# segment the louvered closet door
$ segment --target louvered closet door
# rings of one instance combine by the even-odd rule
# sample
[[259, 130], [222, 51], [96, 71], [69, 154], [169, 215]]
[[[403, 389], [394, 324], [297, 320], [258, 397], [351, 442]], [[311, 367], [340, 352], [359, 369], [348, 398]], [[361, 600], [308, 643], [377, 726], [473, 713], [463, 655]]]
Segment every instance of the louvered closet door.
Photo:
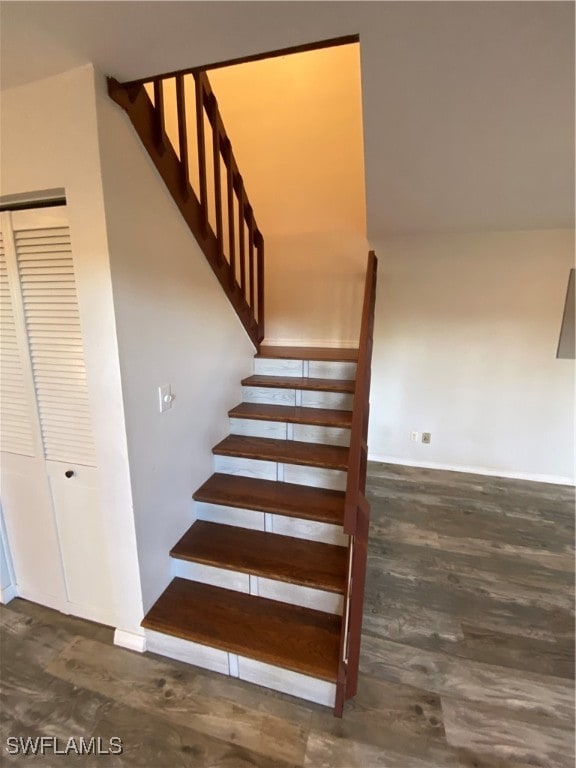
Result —
[[90, 466], [96, 466], [93, 443], [82, 339], [69, 230], [68, 226], [48, 228], [31, 228], [29, 212], [13, 213], [14, 237], [26, 325], [44, 449], [46, 459]]
[[1, 242], [0, 261], [0, 457], [2, 515], [7, 536], [4, 547], [10, 554], [16, 576], [18, 593], [23, 597], [65, 611], [67, 597], [58, 534], [44, 457], [28, 348], [10, 213], [0, 213]]
[[[65, 611], [106, 623], [114, 623], [112, 584], [108, 562], [106, 529], [98, 489], [98, 479], [91, 421], [90, 405], [70, 231], [65, 206], [46, 209], [17, 211], [10, 214], [11, 244], [28, 366], [33, 395], [33, 417], [36, 423], [38, 449], [49, 491], [52, 520], [57, 536], [60, 566], [65, 582]], [[23, 509], [11, 509], [12, 528]]]
[[0, 427], [0, 451], [31, 457], [35, 455], [33, 431], [30, 410], [30, 394], [27, 385], [23, 362], [23, 357], [16, 329], [16, 320], [10, 286], [4, 241], [4, 235], [0, 231]]

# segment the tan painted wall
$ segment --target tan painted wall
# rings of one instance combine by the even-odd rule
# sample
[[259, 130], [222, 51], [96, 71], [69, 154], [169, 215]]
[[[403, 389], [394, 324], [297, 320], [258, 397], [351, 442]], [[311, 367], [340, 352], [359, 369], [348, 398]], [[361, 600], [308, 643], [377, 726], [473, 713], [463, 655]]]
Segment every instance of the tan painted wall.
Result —
[[267, 340], [298, 342], [354, 342], [359, 328], [362, 278], [367, 255], [359, 45], [350, 45], [261, 61], [208, 72], [251, 201], [266, 243]]

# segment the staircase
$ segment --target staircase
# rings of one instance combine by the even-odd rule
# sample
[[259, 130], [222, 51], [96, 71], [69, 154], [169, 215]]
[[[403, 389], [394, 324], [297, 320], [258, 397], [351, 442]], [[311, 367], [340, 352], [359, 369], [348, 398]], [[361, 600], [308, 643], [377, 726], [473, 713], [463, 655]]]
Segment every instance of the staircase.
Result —
[[216, 472], [194, 493], [196, 520], [171, 550], [174, 579], [144, 619], [148, 649], [334, 707], [339, 664], [342, 617], [348, 570], [348, 538], [343, 531], [345, 493], [357, 352], [350, 350], [263, 348], [256, 357], [254, 375], [243, 381], [244, 401], [229, 411], [231, 434], [213, 448]]
[[370, 507], [365, 497], [371, 357], [376, 293], [377, 258], [369, 253], [358, 350], [336, 349], [259, 347], [265, 337], [264, 244], [206, 71], [194, 69], [127, 83], [108, 79], [109, 96], [124, 109], [257, 351], [253, 375], [243, 380], [244, 401], [229, 411], [231, 434], [213, 448], [215, 472], [194, 495], [195, 522], [170, 551], [173, 580], [143, 620], [149, 650], [333, 707], [336, 716], [342, 716], [345, 700], [356, 694], [360, 647]]

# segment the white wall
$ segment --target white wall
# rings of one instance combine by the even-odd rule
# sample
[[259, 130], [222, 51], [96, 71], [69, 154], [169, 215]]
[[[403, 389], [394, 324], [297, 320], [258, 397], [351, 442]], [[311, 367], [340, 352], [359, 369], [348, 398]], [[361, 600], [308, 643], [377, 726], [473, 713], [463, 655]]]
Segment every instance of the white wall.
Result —
[[[251, 372], [254, 349], [241, 324], [130, 123], [126, 114], [107, 97], [103, 77], [98, 84], [98, 115], [104, 195], [128, 441], [136, 529], [145, 611], [169, 583], [169, 550], [192, 522], [192, 494], [213, 471], [211, 448], [229, 433], [227, 411], [241, 400], [240, 379]], [[158, 386], [169, 382], [176, 397], [172, 410], [159, 414]]]
[[93, 68], [86, 66], [57, 76], [2, 93], [1, 131], [2, 137], [1, 172], [1, 195], [28, 194], [40, 190], [64, 188], [67, 198], [75, 265], [95, 446], [99, 471], [100, 495], [107, 528], [109, 558], [116, 588], [115, 601], [118, 628], [138, 633], [143, 611], [139, 578], [115, 324], [99, 158]]
[[[399, 237], [373, 244], [380, 255], [371, 399], [370, 452], [372, 459], [483, 471], [567, 482], [574, 477], [574, 361], [555, 359], [568, 276], [574, 257], [574, 237], [568, 229], [451, 235]], [[409, 441], [412, 430], [432, 432], [431, 445]]]

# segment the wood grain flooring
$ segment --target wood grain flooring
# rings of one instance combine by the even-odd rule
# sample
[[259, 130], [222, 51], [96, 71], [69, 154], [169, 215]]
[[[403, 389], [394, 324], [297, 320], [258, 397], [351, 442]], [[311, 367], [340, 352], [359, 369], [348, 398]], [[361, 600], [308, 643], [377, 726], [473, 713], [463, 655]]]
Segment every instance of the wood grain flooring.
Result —
[[[138, 654], [112, 646], [112, 630], [19, 600], [0, 608], [1, 663], [0, 749], [6, 765], [139, 766], [146, 768], [293, 768], [572, 768], [574, 764], [574, 490], [567, 487], [371, 463], [368, 494], [373, 505], [361, 667], [357, 698], [347, 703], [343, 720], [337, 720], [325, 708], [151, 654]], [[120, 736], [125, 753], [91, 758], [84, 756], [10, 757], [5, 751], [5, 737], [10, 736]]]

